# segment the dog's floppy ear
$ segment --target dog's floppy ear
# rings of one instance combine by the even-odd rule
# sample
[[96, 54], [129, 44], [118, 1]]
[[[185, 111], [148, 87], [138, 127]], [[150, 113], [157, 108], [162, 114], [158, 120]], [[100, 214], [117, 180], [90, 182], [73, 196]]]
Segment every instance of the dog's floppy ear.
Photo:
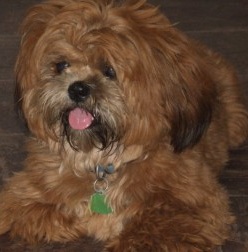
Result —
[[208, 72], [207, 67], [204, 62], [195, 51], [194, 45], [185, 39], [183, 44], [176, 36], [174, 39], [175, 48], [165, 47], [163, 52], [166, 56], [167, 71], [164, 71], [164, 86], [164, 100], [167, 116], [170, 123], [170, 127], [171, 144], [174, 148], [175, 153], [181, 152], [189, 147], [193, 147], [201, 138], [211, 122], [213, 113], [213, 107], [216, 102], [216, 93], [213, 81]]
[[16, 81], [16, 91], [19, 101], [23, 100], [22, 99], [23, 91], [33, 85], [34, 83], [32, 74], [29, 73], [29, 69], [35, 66], [36, 62], [34, 62], [33, 52], [36, 45], [41, 36], [44, 32], [46, 28], [47, 24], [53, 17], [59, 9], [59, 5], [57, 6], [47, 3], [43, 4], [37, 5], [31, 8], [28, 12], [21, 26], [20, 31], [21, 38], [20, 49], [17, 58], [15, 67]]
[[207, 53], [200, 56], [198, 49], [199, 45], [189, 39], [173, 27], [168, 27], [168, 21], [164, 18], [164, 24], [165, 30], [158, 33], [154, 37], [152, 42], [154, 51], [154, 56], [157, 66], [159, 72], [160, 80], [162, 86], [164, 114], [167, 122], [170, 126], [170, 133], [171, 143], [175, 152], [179, 153], [186, 149], [194, 146], [200, 140], [204, 133], [208, 128], [213, 117], [213, 109], [216, 105], [216, 92], [214, 82], [210, 74], [210, 70], [205, 62], [207, 59]]
[[181, 81], [180, 85], [182, 85], [182, 93], [179, 97], [172, 99], [170, 105], [173, 112], [171, 119], [171, 143], [174, 148], [174, 152], [180, 152], [187, 148], [195, 145], [201, 138], [204, 133], [207, 129], [211, 121], [213, 112], [213, 100], [209, 93], [202, 91], [200, 87], [205, 80], [199, 79], [199, 83], [195, 80], [192, 79], [190, 80], [197, 83], [188, 82], [186, 75], [191, 73], [187, 73]]
[[[216, 95], [215, 86], [206, 63], [208, 56], [207, 50], [204, 56], [199, 54], [199, 45], [188, 39], [186, 35], [177, 30], [161, 12], [144, 1], [135, 1], [138, 3], [133, 5], [133, 15], [136, 18], [132, 24], [139, 23], [136, 27], [136, 33], [147, 43], [147, 47], [143, 51], [150, 48], [146, 53], [140, 53], [140, 56], [147, 56], [142, 59], [142, 66], [144, 67], [143, 74], [146, 74], [150, 86], [154, 87], [153, 83], [156, 83], [156, 90], [154, 93], [162, 95], [159, 109], [163, 110], [165, 120], [164, 125], [168, 126], [170, 140], [175, 152], [179, 153], [187, 148], [192, 147], [200, 140], [212, 120], [213, 110], [216, 100]], [[158, 102], [158, 99], [153, 101]]]
[[40, 38], [44, 33], [49, 22], [63, 6], [67, 2], [63, 1], [52, 1], [50, 2], [46, 2], [42, 4], [39, 4], [31, 8], [26, 15], [25, 19], [24, 19], [20, 28], [20, 35], [21, 37], [20, 46], [15, 66], [15, 74], [16, 78], [15, 89], [15, 94], [14, 98], [15, 104], [15, 108], [18, 113], [23, 120], [27, 119], [27, 115], [25, 113], [24, 103], [24, 98], [27, 93], [27, 91], [33, 88], [33, 86], [37, 85], [37, 80], [33, 70], [37, 65], [37, 55], [34, 50]]

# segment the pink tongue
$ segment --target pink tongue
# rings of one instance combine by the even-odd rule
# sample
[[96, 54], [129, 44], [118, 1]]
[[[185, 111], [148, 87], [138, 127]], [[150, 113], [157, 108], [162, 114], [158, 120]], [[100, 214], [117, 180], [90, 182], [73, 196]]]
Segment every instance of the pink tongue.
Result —
[[69, 117], [69, 123], [71, 127], [72, 128], [76, 130], [83, 130], [89, 127], [94, 119], [92, 115], [84, 110], [79, 108], [76, 108], [71, 111], [70, 110]]

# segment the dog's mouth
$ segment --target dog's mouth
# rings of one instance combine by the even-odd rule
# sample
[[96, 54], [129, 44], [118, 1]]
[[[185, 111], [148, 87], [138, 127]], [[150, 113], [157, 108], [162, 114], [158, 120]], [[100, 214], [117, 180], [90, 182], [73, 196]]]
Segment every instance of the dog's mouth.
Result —
[[105, 114], [104, 111], [100, 111], [97, 109], [98, 114], [93, 110], [88, 110], [87, 108], [78, 106], [76, 107], [70, 108], [62, 112], [61, 116], [63, 128], [63, 132], [62, 134], [73, 149], [82, 150], [86, 152], [90, 150], [94, 147], [98, 148], [102, 150], [107, 148], [112, 145], [120, 139], [120, 127], [117, 127], [117, 122], [112, 120], [114, 117], [109, 116], [109, 114]]
[[93, 123], [95, 118], [94, 117], [90, 112], [81, 108], [77, 107], [69, 111], [68, 120], [68, 122], [71, 128], [75, 130], [84, 130], [90, 127]]

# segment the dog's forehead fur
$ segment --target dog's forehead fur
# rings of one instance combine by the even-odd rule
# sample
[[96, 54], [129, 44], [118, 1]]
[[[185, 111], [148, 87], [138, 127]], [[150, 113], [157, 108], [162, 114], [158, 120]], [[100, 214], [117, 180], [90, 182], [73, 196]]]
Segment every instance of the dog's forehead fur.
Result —
[[[88, 65], [94, 63], [100, 56], [111, 62], [111, 64], [122, 68], [126, 73], [128, 70], [132, 73], [132, 77], [136, 77], [140, 74], [152, 69], [154, 64], [146, 64], [150, 67], [144, 72], [145, 62], [152, 61], [153, 56], [150, 43], [153, 39], [154, 29], [159, 33], [165, 30], [158, 31], [162, 28], [157, 25], [157, 19], [155, 11], [151, 13], [151, 8], [147, 11], [143, 8], [139, 11], [140, 5], [128, 6], [113, 6], [113, 4], [96, 3], [89, 1], [61, 1], [61, 6], [55, 1], [49, 1], [46, 11], [37, 10], [37, 18], [32, 14], [33, 24], [30, 28], [30, 32], [26, 32], [27, 40], [31, 40], [27, 37], [31, 36], [38, 41], [34, 46], [33, 54], [36, 62], [37, 68], [40, 69], [39, 62], [39, 57], [47, 57], [51, 56], [58, 57], [64, 57], [68, 56], [71, 59], [78, 59], [87, 61]], [[134, 74], [140, 64], [142, 66], [139, 73]], [[40, 27], [43, 20], [43, 29]], [[96, 54], [98, 58], [92, 59]], [[26, 22], [29, 22], [28, 17]], [[24, 26], [26, 31], [25, 21]]]
[[[23, 28], [25, 32], [23, 36], [23, 46], [29, 42], [29, 51], [39, 55], [42, 48], [54, 53], [65, 54], [74, 52], [78, 57], [78, 52], [84, 52], [87, 47], [100, 47], [117, 60], [130, 59], [129, 63], [136, 58], [144, 63], [144, 57], [148, 58], [151, 56], [151, 42], [154, 38], [154, 33], [164, 33], [166, 26], [166, 18], [161, 15], [157, 15], [155, 8], [146, 6], [142, 1], [135, 5], [120, 5], [115, 6], [110, 3], [107, 4], [89, 1], [50, 1], [45, 4], [36, 7], [32, 9], [23, 24]], [[37, 56], [34, 59], [39, 62]], [[68, 46], [64, 49], [66, 42]]]

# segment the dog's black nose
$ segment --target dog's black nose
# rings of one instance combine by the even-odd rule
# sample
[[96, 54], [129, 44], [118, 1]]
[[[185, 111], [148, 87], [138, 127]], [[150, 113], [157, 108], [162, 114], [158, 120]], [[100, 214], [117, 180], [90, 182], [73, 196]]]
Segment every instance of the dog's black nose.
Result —
[[82, 102], [86, 100], [90, 94], [90, 90], [91, 92], [89, 85], [86, 84], [82, 81], [76, 81], [69, 86], [68, 91], [70, 99], [76, 102]]

